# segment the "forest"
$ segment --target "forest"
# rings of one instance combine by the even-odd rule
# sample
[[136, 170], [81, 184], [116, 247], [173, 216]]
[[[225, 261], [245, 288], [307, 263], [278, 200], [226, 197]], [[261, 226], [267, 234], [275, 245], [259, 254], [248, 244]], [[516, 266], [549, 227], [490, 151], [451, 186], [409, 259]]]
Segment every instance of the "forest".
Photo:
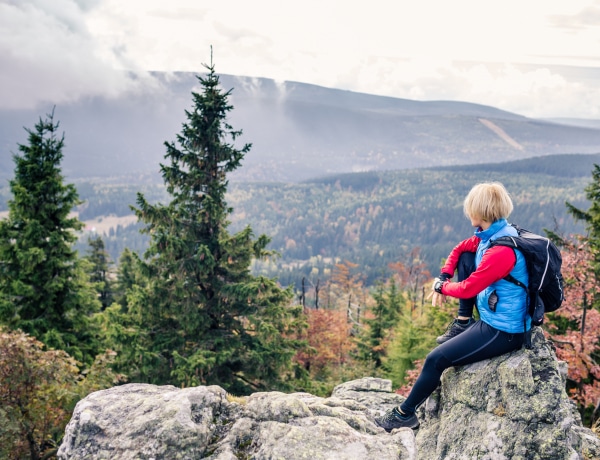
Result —
[[[511, 217], [513, 222], [538, 233], [548, 229], [564, 234], [582, 233], [583, 225], [572, 218], [565, 205], [566, 200], [579, 207], [587, 207], [588, 203], [583, 191], [594, 164], [600, 161], [600, 155], [552, 155], [511, 162], [382, 172], [365, 172], [323, 177], [300, 183], [229, 183], [226, 200], [233, 210], [229, 220], [231, 230], [238, 231], [248, 225], [257, 233], [267, 233], [271, 239], [270, 248], [278, 253], [278, 257], [256, 262], [253, 268], [255, 272], [277, 277], [283, 285], [293, 285], [299, 290], [303, 278], [310, 278], [313, 283], [326, 281], [336, 263], [346, 260], [359, 264], [367, 285], [373, 285], [379, 277], [389, 275], [388, 264], [406, 258], [416, 248], [420, 248], [420, 256], [433, 273], [459, 238], [468, 235], [472, 231], [462, 212], [462, 200], [475, 181], [496, 180], [504, 183], [514, 196], [515, 210]], [[78, 183], [77, 188], [84, 203], [78, 207], [80, 219], [84, 221], [109, 215], [126, 216], [131, 214], [137, 191], [141, 189], [150, 201], [157, 202], [166, 199], [165, 186], [147, 178], [136, 183], [134, 178], [127, 178], [126, 183]], [[103, 237], [107, 251], [113, 261], [117, 261], [124, 248], [143, 254], [149, 239], [142, 233], [140, 223], [112, 228]], [[80, 252], [85, 253], [88, 235], [83, 234], [76, 246]]]
[[[600, 247], [600, 169], [597, 155], [550, 156], [518, 162], [401, 171], [356, 173], [315, 179], [298, 184], [264, 183], [229, 183], [227, 176], [239, 168], [252, 145], [234, 146], [240, 133], [226, 122], [232, 108], [211, 63], [206, 77], [198, 77], [201, 92], [191, 94], [195, 109], [189, 111], [176, 142], [165, 142], [165, 160], [160, 165], [161, 185], [153, 178], [95, 183], [67, 183], [61, 171], [65, 135], [51, 113], [28, 130], [28, 143], [18, 146], [13, 177], [4, 191], [7, 213], [0, 226], [0, 458], [53, 458], [75, 404], [90, 392], [131, 381], [179, 386], [218, 385], [237, 396], [259, 391], [305, 391], [325, 396], [340, 382], [368, 375], [391, 379], [399, 394], [407, 394], [425, 357], [454, 315], [455, 301], [434, 309], [425, 298], [442, 260], [456, 242], [473, 234], [460, 204], [475, 181], [502, 180], [515, 199], [514, 222], [541, 234], [545, 230], [561, 246], [566, 295], [563, 308], [548, 316], [543, 330], [556, 347], [557, 356], [569, 364], [567, 389], [588, 427], [597, 424], [600, 381], [598, 358]], [[84, 220], [102, 215], [127, 215], [134, 213], [139, 223], [107, 235], [84, 233]]]
[[[583, 225], [572, 218], [565, 205], [566, 200], [581, 208], [589, 206], [583, 191], [594, 164], [600, 162], [600, 154], [563, 154], [546, 156], [508, 162], [421, 169], [355, 173], [329, 176], [299, 183], [254, 183], [230, 182], [227, 192], [227, 202], [233, 209], [230, 228], [236, 232], [248, 224], [257, 233], [267, 233], [272, 240], [269, 247], [280, 256], [255, 264], [254, 270], [279, 279], [285, 285], [292, 284], [299, 290], [302, 278], [309, 277], [325, 280], [337, 262], [347, 260], [359, 264], [368, 284], [372, 285], [387, 269], [387, 264], [404, 258], [417, 246], [429, 270], [433, 273], [458, 239], [472, 232], [462, 212], [462, 200], [475, 181], [494, 180], [502, 182], [514, 194], [515, 210], [510, 219], [523, 227], [539, 233], [549, 229], [566, 235], [583, 232]], [[150, 202], [156, 203], [168, 199], [165, 187], [157, 177], [146, 176], [75, 182], [82, 204], [76, 207], [80, 221], [86, 221], [114, 216], [130, 216], [138, 192], [142, 192]], [[111, 262], [116, 263], [125, 247], [141, 256], [148, 246], [148, 236], [142, 233], [140, 222], [110, 228], [102, 237]], [[83, 232], [76, 245], [78, 252], [85, 254], [89, 232]], [[9, 194], [6, 186], [0, 192], [5, 210]]]
[[[280, 255], [254, 264], [255, 272], [278, 277], [281, 283], [300, 288], [302, 278], [326, 279], [337, 262], [347, 260], [359, 264], [368, 284], [372, 284], [387, 271], [387, 264], [403, 259], [417, 246], [429, 270], [433, 273], [458, 239], [472, 232], [462, 212], [462, 200], [475, 181], [499, 180], [512, 192], [516, 208], [510, 219], [523, 227], [539, 233], [547, 229], [567, 235], [584, 231], [583, 225], [569, 214], [565, 205], [567, 200], [578, 207], [586, 208], [589, 203], [583, 192], [594, 164], [600, 162], [600, 154], [565, 154], [545, 156], [508, 162], [421, 169], [355, 173], [323, 177], [300, 183], [256, 183], [230, 182], [227, 192], [227, 202], [233, 210], [230, 217], [230, 229], [238, 231], [248, 224], [257, 233], [267, 233], [271, 239], [269, 247]], [[138, 192], [144, 193], [149, 201], [155, 203], [169, 199], [165, 187], [157, 177], [146, 176], [75, 182], [82, 204], [75, 208], [81, 221], [101, 220], [110, 216], [130, 216]], [[141, 231], [141, 223], [128, 223], [111, 227], [102, 237], [111, 260], [115, 265], [125, 248], [142, 255], [150, 240]], [[83, 232], [75, 246], [81, 254], [85, 254], [89, 232]], [[6, 204], [9, 195], [7, 187], [0, 190]]]

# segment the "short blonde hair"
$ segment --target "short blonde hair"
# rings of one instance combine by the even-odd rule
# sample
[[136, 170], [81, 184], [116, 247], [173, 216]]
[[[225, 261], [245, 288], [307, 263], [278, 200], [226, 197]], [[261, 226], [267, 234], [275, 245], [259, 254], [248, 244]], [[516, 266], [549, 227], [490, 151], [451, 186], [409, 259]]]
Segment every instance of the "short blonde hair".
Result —
[[476, 217], [482, 219], [483, 221], [492, 223], [502, 218], [508, 218], [513, 209], [513, 203], [508, 192], [502, 184], [498, 182], [487, 182], [475, 185], [471, 190], [465, 199], [463, 206], [464, 212], [467, 217]]

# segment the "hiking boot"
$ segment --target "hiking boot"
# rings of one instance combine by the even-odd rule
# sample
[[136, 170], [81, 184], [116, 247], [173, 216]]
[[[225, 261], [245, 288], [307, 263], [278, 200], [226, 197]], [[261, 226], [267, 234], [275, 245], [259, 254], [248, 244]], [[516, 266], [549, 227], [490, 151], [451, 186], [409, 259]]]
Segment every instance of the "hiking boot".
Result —
[[473, 318], [470, 318], [466, 324], [462, 324], [456, 319], [451, 322], [448, 326], [444, 334], [436, 338], [436, 342], [439, 344], [443, 343], [458, 335], [468, 329], [475, 321]]
[[420, 424], [416, 414], [409, 415], [402, 413], [396, 406], [380, 417], [375, 417], [375, 422], [389, 433], [394, 429], [405, 427], [413, 429], [417, 429]]

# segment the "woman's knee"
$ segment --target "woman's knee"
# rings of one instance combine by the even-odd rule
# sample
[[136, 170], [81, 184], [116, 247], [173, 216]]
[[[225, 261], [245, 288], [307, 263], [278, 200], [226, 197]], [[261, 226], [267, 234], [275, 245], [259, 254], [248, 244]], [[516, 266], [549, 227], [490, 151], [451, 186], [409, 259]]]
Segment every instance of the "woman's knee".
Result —
[[465, 252], [460, 255], [457, 267], [458, 282], [463, 281], [471, 275], [476, 269], [475, 264], [475, 252]]
[[424, 369], [434, 369], [439, 372], [443, 372], [447, 368], [452, 366], [452, 362], [447, 358], [444, 355], [439, 349], [443, 347], [437, 347], [428, 354], [425, 361], [424, 365]]

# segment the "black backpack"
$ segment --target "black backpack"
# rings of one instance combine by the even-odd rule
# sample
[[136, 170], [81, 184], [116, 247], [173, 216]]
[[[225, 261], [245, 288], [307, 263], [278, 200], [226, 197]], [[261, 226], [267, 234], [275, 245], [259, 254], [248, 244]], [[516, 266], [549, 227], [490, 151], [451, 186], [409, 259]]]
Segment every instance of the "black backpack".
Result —
[[547, 238], [536, 234], [512, 224], [517, 231], [519, 236], [515, 237], [509, 236], [500, 237], [492, 241], [490, 245], [499, 245], [511, 247], [520, 250], [525, 259], [529, 278], [528, 288], [509, 274], [505, 279], [522, 287], [527, 291], [529, 300], [528, 311], [532, 319], [532, 324], [539, 327], [543, 322], [545, 313], [557, 310], [561, 305], [564, 299], [563, 287], [564, 283], [561, 271], [562, 260], [561, 253], [554, 243]]

